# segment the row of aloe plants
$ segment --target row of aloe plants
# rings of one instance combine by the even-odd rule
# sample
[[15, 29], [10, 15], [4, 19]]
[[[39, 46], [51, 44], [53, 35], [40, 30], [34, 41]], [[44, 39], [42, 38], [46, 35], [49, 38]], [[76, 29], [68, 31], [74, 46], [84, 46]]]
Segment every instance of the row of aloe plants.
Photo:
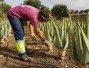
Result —
[[0, 18], [0, 41], [3, 37], [6, 38], [11, 31], [11, 27], [8, 20], [6, 19]]
[[68, 46], [69, 48], [71, 53], [77, 61], [81, 62], [81, 63], [85, 64], [89, 62], [89, 21], [88, 16], [86, 20], [82, 20], [76, 19], [78, 20], [74, 19], [68, 18], [61, 20], [57, 21], [59, 20], [52, 19], [46, 23], [41, 23], [39, 26], [42, 31], [43, 31], [46, 38], [48, 40], [51, 42], [53, 42], [55, 46], [56, 46], [59, 51], [62, 50], [67, 50]]

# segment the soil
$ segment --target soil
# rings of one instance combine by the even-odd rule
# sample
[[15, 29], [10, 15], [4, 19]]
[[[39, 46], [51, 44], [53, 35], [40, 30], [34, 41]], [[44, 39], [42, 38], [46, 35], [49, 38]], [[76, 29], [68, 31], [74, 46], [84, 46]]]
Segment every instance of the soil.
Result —
[[[30, 61], [26, 62], [20, 60], [18, 55], [15, 49], [15, 42], [13, 34], [12, 34], [6, 39], [9, 41], [4, 41], [4, 43], [0, 45], [0, 68], [89, 68], [89, 66], [87, 65], [83, 65], [78, 62], [75, 60], [74, 59], [71, 55], [70, 51], [68, 49], [65, 57], [65, 60], [61, 63], [60, 63], [61, 61], [59, 57], [58, 56], [57, 58], [58, 54], [57, 50], [54, 45], [52, 54], [50, 51], [48, 51], [46, 46], [43, 47], [43, 44], [40, 44], [36, 41], [32, 40], [29, 36], [30, 35], [27, 27], [25, 25], [25, 33], [26, 37], [25, 35], [26, 40], [26, 44], [28, 49], [29, 55], [28, 53], [29, 57], [30, 57], [34, 59], [34, 61]], [[39, 48], [41, 49], [38, 49]]]

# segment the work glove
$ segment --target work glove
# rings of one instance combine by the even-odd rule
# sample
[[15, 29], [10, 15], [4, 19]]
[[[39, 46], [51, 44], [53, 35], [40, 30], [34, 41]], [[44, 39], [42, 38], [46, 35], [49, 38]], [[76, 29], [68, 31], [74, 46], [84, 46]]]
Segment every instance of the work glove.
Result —
[[46, 46], [47, 44], [48, 49], [52, 51], [53, 51], [53, 47], [51, 43], [49, 41], [45, 40], [44, 42]]
[[45, 39], [44, 43], [49, 46], [50, 44], [50, 42], [46, 40]]
[[31, 36], [32, 40], [37, 41], [37, 37], [33, 34], [33, 36], [31, 33], [30, 38]]

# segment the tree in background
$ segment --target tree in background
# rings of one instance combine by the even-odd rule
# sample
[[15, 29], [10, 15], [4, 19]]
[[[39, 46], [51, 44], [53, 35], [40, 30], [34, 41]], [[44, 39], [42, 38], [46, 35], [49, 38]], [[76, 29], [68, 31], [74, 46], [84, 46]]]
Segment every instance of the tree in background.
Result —
[[77, 10], [75, 10], [74, 13], [77, 14], [80, 12]]
[[88, 13], [89, 11], [89, 9], [87, 9], [83, 11], [85, 12], [83, 13]]
[[52, 15], [58, 19], [62, 18], [63, 17], [69, 17], [68, 10], [66, 5], [58, 4], [56, 5], [54, 5], [51, 11], [52, 11]]
[[49, 14], [51, 12], [49, 8], [50, 7], [47, 7], [43, 5], [42, 4], [40, 10], [44, 12]]
[[79, 12], [80, 14], [84, 13], [84, 10], [82, 10]]
[[0, 2], [3, 2], [5, 0], [0, 0]]
[[70, 10], [69, 12], [70, 14], [74, 14], [74, 10]]
[[24, 4], [33, 6], [39, 9], [40, 9], [41, 4], [40, 0], [25, 0], [24, 3]]

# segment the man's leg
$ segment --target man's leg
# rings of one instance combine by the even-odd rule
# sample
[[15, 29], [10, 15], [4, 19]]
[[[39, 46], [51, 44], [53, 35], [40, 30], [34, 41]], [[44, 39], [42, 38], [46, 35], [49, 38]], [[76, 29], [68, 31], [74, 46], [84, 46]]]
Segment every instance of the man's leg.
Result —
[[24, 23], [28, 23], [26, 22], [24, 22], [20, 19], [21, 20], [22, 28], [24, 32], [24, 37], [23, 37], [25, 49], [26, 49], [26, 53], [28, 54], [29, 53], [27, 47], [25, 37], [25, 32], [24, 27]]
[[27, 58], [26, 55], [27, 57], [24, 44], [24, 37], [23, 39], [24, 35], [24, 32], [22, 27], [21, 20], [17, 18], [9, 17], [8, 18], [9, 20], [14, 34], [16, 42], [16, 48], [21, 59], [25, 61], [27, 61]]

